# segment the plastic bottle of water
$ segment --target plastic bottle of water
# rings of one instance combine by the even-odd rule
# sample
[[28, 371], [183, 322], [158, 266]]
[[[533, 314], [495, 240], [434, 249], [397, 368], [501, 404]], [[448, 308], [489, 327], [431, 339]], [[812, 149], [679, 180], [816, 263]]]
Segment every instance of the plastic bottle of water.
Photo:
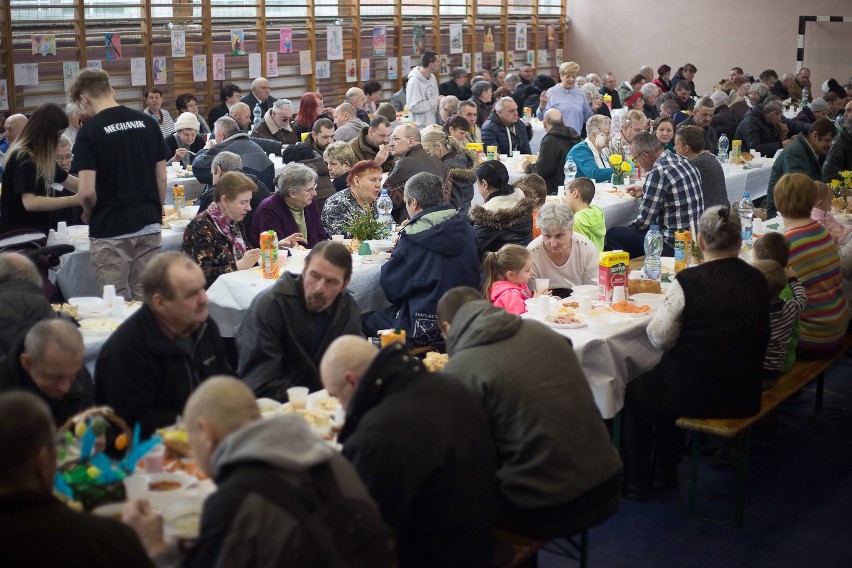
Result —
[[658, 225], [654, 224], [650, 228], [645, 237], [644, 244], [645, 260], [644, 258], [643, 270], [647, 279], [658, 280], [661, 274], [661, 261], [660, 256], [663, 249], [663, 237]]
[[804, 86], [802, 92], [802, 103], [803, 107], [809, 107], [809, 100], [810, 92], [808, 86]]
[[754, 208], [750, 200], [749, 193], [745, 192], [742, 199], [739, 203], [738, 207], [738, 211], [741, 223], [741, 231], [743, 246], [752, 247], [752, 231], [754, 212]]
[[262, 111], [259, 105], [259, 103], [256, 103], [256, 104], [253, 111], [253, 121], [252, 125], [254, 126], [258, 124], [261, 120], [262, 115]]
[[391, 214], [393, 208], [393, 204], [386, 188], [383, 188], [376, 204], [379, 215], [379, 221], [389, 228], [392, 225], [393, 221]]
[[577, 166], [575, 162], [572, 157], [567, 157], [564, 166], [564, 185], [566, 186], [575, 179], [577, 171]]
[[724, 163], [728, 161], [729, 141], [727, 135], [723, 132], [719, 138], [718, 147], [718, 160], [720, 163]]

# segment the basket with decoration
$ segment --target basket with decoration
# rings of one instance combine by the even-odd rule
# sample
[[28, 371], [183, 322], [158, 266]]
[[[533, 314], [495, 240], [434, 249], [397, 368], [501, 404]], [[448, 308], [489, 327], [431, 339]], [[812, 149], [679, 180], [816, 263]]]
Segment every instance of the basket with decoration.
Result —
[[[100, 505], [107, 503], [124, 501], [126, 497], [123, 481], [126, 476], [132, 473], [137, 460], [159, 442], [159, 437], [140, 443], [138, 425], [132, 433], [126, 422], [115, 414], [110, 407], [95, 407], [87, 410], [71, 418], [57, 430], [57, 458], [59, 466], [55, 481], [55, 492], [69, 501], [78, 501], [85, 510], [91, 510]], [[99, 449], [103, 444], [103, 440], [109, 440], [119, 456], [123, 453], [123, 460], [114, 461]]]

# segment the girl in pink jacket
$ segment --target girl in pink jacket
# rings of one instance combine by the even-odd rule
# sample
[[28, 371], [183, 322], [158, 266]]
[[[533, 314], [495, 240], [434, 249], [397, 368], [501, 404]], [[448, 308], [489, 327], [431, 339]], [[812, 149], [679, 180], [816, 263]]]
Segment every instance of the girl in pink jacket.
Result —
[[496, 252], [488, 252], [485, 256], [483, 263], [485, 275], [485, 281], [483, 287], [483, 296], [498, 307], [502, 307], [514, 315], [519, 315], [526, 312], [525, 300], [533, 296], [528, 287], [527, 283], [532, 276], [532, 258], [530, 253], [525, 247], [514, 244], [506, 244]]

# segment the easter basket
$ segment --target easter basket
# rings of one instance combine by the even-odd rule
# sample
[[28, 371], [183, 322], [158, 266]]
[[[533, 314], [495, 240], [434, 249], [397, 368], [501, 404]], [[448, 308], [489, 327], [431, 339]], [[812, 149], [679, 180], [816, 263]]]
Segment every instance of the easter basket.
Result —
[[[123, 453], [132, 434], [129, 426], [108, 407], [98, 407], [89, 409], [74, 416], [59, 428], [57, 438], [60, 442], [59, 456], [60, 460], [59, 473], [73, 494], [73, 499], [80, 502], [85, 510], [91, 510], [103, 504], [124, 501], [126, 497], [123, 481], [125, 475], [102, 453], [96, 453], [92, 458], [72, 457], [67, 454], [79, 450], [80, 446], [91, 445], [91, 441], [84, 440], [88, 436], [94, 437], [106, 434], [118, 451]], [[105, 482], [100, 474], [107, 468], [111, 474]], [[101, 426], [95, 424], [102, 420]], [[93, 432], [102, 428], [102, 432]]]

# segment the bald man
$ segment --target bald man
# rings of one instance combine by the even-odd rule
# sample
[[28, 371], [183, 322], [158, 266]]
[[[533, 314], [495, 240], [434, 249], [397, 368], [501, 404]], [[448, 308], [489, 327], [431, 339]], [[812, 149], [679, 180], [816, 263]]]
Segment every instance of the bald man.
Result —
[[5, 356], [12, 347], [21, 340], [32, 326], [39, 321], [56, 316], [45, 296], [43, 279], [33, 261], [19, 253], [5, 252], [0, 254], [0, 353], [0, 357]]
[[229, 116], [236, 121], [241, 131], [245, 131], [250, 130], [252, 118], [252, 111], [246, 103], [242, 102], [238, 102], [231, 107], [229, 111]]
[[368, 126], [368, 124], [356, 116], [356, 109], [351, 103], [343, 103], [336, 108], [334, 112], [334, 122], [337, 127], [334, 137], [335, 141], [349, 142], [359, 136], [361, 129]]
[[423, 172], [432, 173], [439, 176], [443, 180], [447, 180], [446, 168], [440, 159], [428, 153], [422, 146], [420, 132], [415, 125], [405, 124], [396, 127], [391, 135], [388, 146], [390, 153], [397, 160], [385, 183], [394, 205], [392, 214], [397, 223], [408, 217], [405, 208], [403, 191], [405, 183], [416, 174]]
[[527, 167], [527, 173], [538, 173], [546, 182], [548, 195], [556, 195], [559, 186], [565, 185], [564, 180], [564, 166], [567, 154], [573, 146], [582, 141], [578, 132], [573, 128], [565, 125], [561, 111], [556, 108], [550, 108], [543, 115], [543, 123], [546, 133], [542, 139], [538, 160]]
[[4, 566], [61, 566], [65, 567], [116, 566], [131, 568], [152, 566], [137, 537], [130, 528], [111, 518], [76, 512], [52, 496], [57, 459], [54, 443], [55, 431], [49, 408], [33, 393], [17, 391], [0, 395], [0, 521], [0, 562]]
[[[217, 491], [205, 502], [199, 539], [181, 566], [187, 567], [284, 565], [296, 557], [303, 566], [332, 566], [332, 555], [342, 553], [316, 544], [323, 541], [313, 537], [297, 512], [299, 506], [316, 506], [317, 496], [307, 488], [312, 481], [326, 494], [339, 491], [343, 497], [360, 502], [362, 514], [355, 529], [356, 534], [369, 536], [371, 530], [382, 525], [376, 506], [350, 464], [328, 444], [316, 435], [301, 416], [289, 413], [262, 420], [252, 390], [235, 378], [220, 376], [211, 378], [198, 388], [188, 400], [183, 414], [190, 445], [202, 471], [217, 483]], [[162, 522], [146, 501], [135, 501], [126, 509], [125, 519], [136, 531], [150, 556], [161, 562], [167, 554], [162, 533]], [[379, 554], [370, 565], [381, 567], [391, 564], [387, 539], [378, 548]], [[333, 527], [328, 527], [331, 542], [338, 542]]]
[[351, 104], [355, 110], [357, 118], [365, 123], [369, 123], [370, 117], [365, 108], [368, 98], [362, 89], [357, 87], [352, 87], [346, 91], [345, 98], [345, 102]]
[[73, 416], [94, 405], [94, 387], [90, 374], [83, 365], [84, 349], [83, 338], [75, 324], [59, 319], [47, 319], [37, 323], [29, 330], [24, 339], [12, 347], [5, 360], [0, 363], [0, 392], [22, 390], [35, 394], [48, 405], [55, 423], [60, 426]]
[[339, 397], [346, 408], [347, 420], [339, 437], [344, 455], [351, 461], [379, 506], [383, 517], [396, 532], [400, 566], [408, 568], [486, 566], [490, 560], [496, 499], [494, 450], [484, 412], [470, 393], [456, 380], [440, 374], [431, 374], [397, 342], [379, 352], [363, 338], [344, 336], [332, 343], [323, 358], [320, 369], [323, 382], [329, 393]]
[[269, 110], [277, 99], [270, 95], [270, 88], [268, 80], [263, 77], [258, 77], [253, 80], [250, 93], [241, 99], [241, 102], [246, 104], [252, 113], [256, 104], [260, 105], [262, 117]]
[[6, 119], [4, 124], [5, 132], [4, 137], [0, 141], [0, 175], [2, 174], [5, 155], [11, 145], [18, 137], [28, 121], [27, 117], [21, 114], [13, 114]]

